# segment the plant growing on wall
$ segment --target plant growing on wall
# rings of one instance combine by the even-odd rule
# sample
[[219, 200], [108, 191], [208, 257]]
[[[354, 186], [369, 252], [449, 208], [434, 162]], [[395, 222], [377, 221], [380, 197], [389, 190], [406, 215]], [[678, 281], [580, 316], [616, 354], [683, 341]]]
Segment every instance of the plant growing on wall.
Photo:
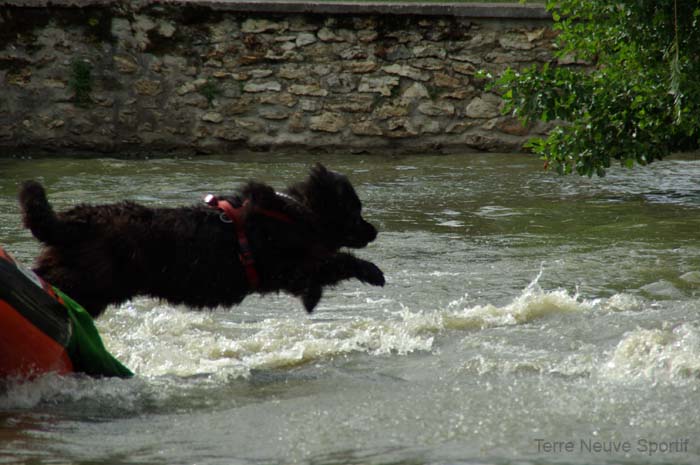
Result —
[[71, 64], [71, 75], [69, 81], [69, 86], [74, 94], [74, 102], [79, 106], [86, 106], [90, 101], [90, 93], [92, 90], [92, 66], [89, 61], [81, 59], [76, 59]]
[[212, 80], [208, 80], [208, 81], [198, 89], [199, 93], [207, 99], [209, 106], [211, 106], [214, 100], [217, 97], [223, 93], [217, 84], [217, 83]]
[[530, 140], [529, 147], [559, 173], [603, 176], [614, 159], [625, 166], [645, 165], [674, 151], [693, 150], [700, 147], [700, 54], [700, 4], [695, 0], [676, 0], [672, 2], [659, 2], [655, 0], [622, 0], [615, 2], [600, 0], [548, 0], [547, 5], [553, 16], [555, 29], [561, 31], [556, 41], [557, 57], [583, 61], [589, 66], [533, 66], [521, 72], [509, 69], [494, 83], [506, 100], [506, 110], [528, 122], [536, 120], [561, 122], [547, 137]]

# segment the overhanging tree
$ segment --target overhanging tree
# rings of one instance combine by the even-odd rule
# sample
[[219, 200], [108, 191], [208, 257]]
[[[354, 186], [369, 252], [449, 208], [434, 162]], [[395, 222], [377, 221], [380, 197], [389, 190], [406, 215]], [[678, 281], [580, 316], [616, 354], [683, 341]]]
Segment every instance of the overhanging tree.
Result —
[[555, 65], [533, 66], [522, 71], [508, 69], [494, 84], [506, 101], [506, 110], [528, 122], [539, 120], [560, 122], [546, 137], [533, 139], [527, 145], [550, 166], [563, 174], [573, 173], [603, 176], [615, 159], [625, 166], [645, 165], [676, 151], [694, 150], [700, 148], [700, 1], [619, 0], [614, 2], [598, 0], [548, 0], [547, 7], [553, 14], [555, 30], [561, 31], [555, 42], [557, 57], [584, 62], [588, 65]]

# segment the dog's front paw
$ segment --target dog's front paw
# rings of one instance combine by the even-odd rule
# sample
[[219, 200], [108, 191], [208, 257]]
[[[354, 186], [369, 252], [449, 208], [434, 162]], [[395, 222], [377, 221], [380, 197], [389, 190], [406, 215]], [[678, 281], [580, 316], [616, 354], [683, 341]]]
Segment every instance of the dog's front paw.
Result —
[[374, 264], [370, 262], [366, 262], [362, 261], [357, 278], [361, 281], [375, 286], [385, 286], [385, 278], [383, 272]]
[[302, 297], [302, 301], [307, 312], [308, 313], [312, 313], [314, 309], [320, 300], [322, 296], [322, 287], [311, 287], [306, 289]]

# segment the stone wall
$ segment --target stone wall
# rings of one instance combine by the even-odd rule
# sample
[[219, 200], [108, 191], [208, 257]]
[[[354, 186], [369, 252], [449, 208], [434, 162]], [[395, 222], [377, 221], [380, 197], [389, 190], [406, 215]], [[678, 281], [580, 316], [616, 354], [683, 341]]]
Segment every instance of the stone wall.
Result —
[[551, 24], [542, 6], [330, 4], [204, 1], [8, 0], [0, 9], [0, 155], [14, 156], [37, 152], [98, 152], [124, 155], [226, 153], [242, 150], [302, 150], [364, 152], [517, 151], [531, 135], [545, 128], [523, 128], [517, 120], [500, 114], [501, 98], [485, 89], [485, 80], [477, 75], [478, 69], [497, 73], [506, 67], [551, 61]]

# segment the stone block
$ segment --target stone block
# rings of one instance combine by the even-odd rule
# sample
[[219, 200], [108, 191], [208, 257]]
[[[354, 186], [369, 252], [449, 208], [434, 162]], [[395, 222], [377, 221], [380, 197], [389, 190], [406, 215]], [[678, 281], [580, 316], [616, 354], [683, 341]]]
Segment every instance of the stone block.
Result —
[[341, 114], [328, 112], [317, 116], [311, 116], [310, 121], [309, 128], [314, 131], [335, 133], [340, 132], [343, 128], [347, 126], [347, 122]]
[[348, 96], [346, 98], [335, 100], [326, 100], [323, 104], [323, 108], [330, 111], [335, 112], [360, 113], [371, 113], [374, 102], [374, 98], [372, 97], [366, 98], [361, 95]]
[[406, 138], [418, 136], [420, 132], [410, 120], [405, 118], [395, 118], [387, 122], [388, 131], [383, 134], [390, 138]]
[[307, 129], [304, 120], [303, 114], [298, 112], [294, 112], [296, 113], [291, 114], [288, 120], [287, 127], [290, 132], [296, 134], [304, 132]]
[[176, 31], [176, 26], [172, 22], [168, 21], [160, 21], [158, 24], [157, 30], [160, 35], [166, 38], [172, 38]]
[[454, 63], [452, 66], [454, 72], [461, 74], [472, 76], [477, 73], [477, 68], [473, 64], [469, 63]]
[[121, 73], [127, 74], [131, 74], [136, 72], [138, 68], [138, 64], [136, 63], [135, 59], [129, 56], [123, 55], [115, 55], [113, 58], [114, 65], [117, 71]]
[[421, 103], [418, 107], [418, 111], [424, 115], [433, 116], [450, 116], [454, 115], [455, 111], [454, 105], [446, 101], [439, 101], [435, 102], [427, 102]]
[[403, 44], [398, 44], [384, 50], [380, 53], [386, 60], [391, 61], [408, 60], [414, 58], [411, 51]]
[[53, 119], [46, 124], [47, 128], [52, 130], [56, 129], [61, 128], [65, 125], [65, 121], [59, 118], [55, 118], [57, 119]]
[[258, 133], [265, 132], [266, 127], [261, 121], [256, 118], [246, 118], [242, 119], [236, 119], [235, 122], [236, 126], [247, 131]]
[[313, 34], [306, 32], [302, 32], [297, 35], [295, 41], [296, 47], [303, 47], [314, 43], [317, 41], [317, 37]]
[[346, 94], [352, 92], [356, 89], [358, 78], [352, 74], [344, 73], [338, 73], [340, 74], [333, 73], [322, 78], [321, 83], [326, 90], [327, 88], [330, 92]]
[[227, 116], [238, 115], [243, 114], [249, 111], [253, 108], [254, 103], [253, 99], [247, 96], [242, 97], [224, 105], [219, 109], [223, 114]]
[[270, 69], [253, 69], [255, 70], [251, 70], [247, 73], [249, 74], [251, 78], [256, 79], [266, 78], [274, 74], [274, 71]]
[[418, 58], [420, 59], [411, 60], [411, 65], [419, 69], [423, 70], [432, 71], [437, 71], [445, 69], [445, 59], [429, 58]]
[[201, 117], [201, 120], [207, 122], [218, 124], [222, 122], [223, 122], [224, 118], [223, 115], [217, 112], [206, 112], [208, 113], [204, 113]]
[[547, 29], [545, 28], [535, 28], [537, 29], [528, 30], [524, 31], [526, 37], [529, 42], [534, 42], [539, 40], [545, 37]]
[[270, 49], [265, 53], [264, 58], [265, 60], [274, 61], [295, 61], [297, 62], [304, 61], [304, 57], [300, 54], [292, 50], [278, 50]]
[[278, 22], [265, 19], [255, 19], [251, 18], [243, 22], [241, 26], [241, 32], [246, 33], [255, 33], [272, 32], [285, 31], [289, 29], [289, 23], [285, 21]]
[[381, 128], [374, 122], [370, 120], [366, 120], [350, 124], [351, 131], [354, 135], [363, 136], [382, 136], [383, 132]]
[[302, 111], [311, 113], [315, 113], [320, 112], [323, 108], [323, 102], [318, 99], [306, 98], [302, 98], [299, 103], [299, 107]]
[[321, 41], [326, 42], [345, 42], [352, 43], [356, 41], [356, 34], [352, 31], [345, 29], [331, 29], [327, 27], [323, 27], [317, 32], [317, 36]]
[[342, 65], [344, 70], [354, 73], [359, 74], [371, 73], [377, 69], [379, 65], [376, 61], [343, 61]]
[[328, 91], [322, 88], [318, 85], [302, 85], [297, 84], [289, 86], [288, 90], [292, 94], [296, 95], [309, 96], [315, 96], [324, 97], [328, 95]]
[[492, 136], [488, 134], [483, 134], [479, 133], [477, 134], [468, 134], [464, 136], [463, 142], [470, 147], [478, 150], [485, 151], [492, 151], [495, 149], [499, 148], [503, 149], [503, 145], [500, 140], [496, 137]]
[[399, 77], [395, 76], [375, 77], [363, 76], [358, 87], [358, 91], [361, 92], [378, 93], [384, 96], [390, 96], [394, 87], [398, 86], [400, 81]]
[[177, 95], [182, 96], [195, 91], [199, 89], [207, 83], [207, 80], [203, 78], [200, 78], [195, 80], [188, 82], [178, 87], [176, 90]]
[[428, 81], [431, 77], [429, 73], [426, 72], [408, 65], [392, 64], [394, 65], [385, 66], [381, 68], [385, 73], [404, 77], [418, 81]]
[[427, 119], [422, 119], [417, 122], [416, 126], [418, 130], [421, 134], [440, 134], [442, 131], [440, 122], [434, 119], [429, 119], [425, 118]]
[[511, 117], [506, 117], [508, 118], [503, 118], [496, 121], [495, 126], [498, 130], [504, 133], [516, 136], [525, 136], [530, 132], [530, 128], [522, 123], [519, 119]]
[[267, 92], [280, 92], [282, 87], [280, 83], [276, 81], [256, 82], [251, 81], [246, 83], [243, 88], [244, 92], [254, 93]]
[[375, 30], [368, 29], [358, 30], [357, 35], [358, 41], [364, 43], [370, 43], [376, 41], [378, 37], [378, 32]]
[[474, 88], [470, 86], [470, 87], [466, 88], [462, 88], [440, 95], [440, 99], [449, 99], [462, 101], [472, 96], [475, 92]]
[[534, 48], [534, 44], [529, 39], [527, 35], [523, 33], [507, 33], [499, 38], [498, 42], [500, 46], [507, 50], [530, 50]]
[[260, 103], [282, 105], [287, 107], [291, 107], [295, 106], [298, 101], [296, 97], [286, 92], [263, 94], [260, 97]]
[[289, 110], [277, 107], [273, 107], [271, 108], [260, 108], [258, 111], [259, 116], [264, 119], [273, 120], [283, 120], [288, 118], [290, 114]]
[[446, 58], [447, 52], [445, 48], [434, 45], [420, 45], [418, 46], [414, 46], [412, 50], [413, 55], [418, 58], [424, 58], [431, 57], [441, 59]]
[[402, 95], [402, 99], [410, 99], [408, 100], [414, 99], [429, 98], [430, 96], [427, 89], [422, 83], [415, 82], [405, 90]]
[[156, 96], [162, 92], [162, 87], [160, 81], [146, 79], [142, 79], [134, 82], [134, 88], [135, 92], [139, 95], [152, 96]]
[[265, 61], [265, 55], [261, 53], [250, 53], [252, 54], [247, 54], [240, 56], [238, 60], [239, 64], [244, 66], [249, 65], [256, 64]]
[[366, 60], [368, 57], [368, 49], [363, 46], [353, 46], [340, 51], [339, 56], [342, 60]]
[[475, 126], [475, 123], [470, 121], [459, 121], [448, 124], [446, 128], [445, 127], [445, 132], [449, 134], [461, 134]]
[[503, 101], [497, 96], [493, 94], [484, 94], [480, 97], [473, 98], [466, 108], [466, 116], [479, 119], [486, 118], [493, 118], [500, 115], [500, 109]]
[[303, 80], [308, 78], [309, 73], [307, 68], [301, 65], [291, 64], [286, 64], [279, 67], [277, 74], [277, 76], [284, 79], [293, 80]]
[[449, 88], [457, 88], [463, 86], [464, 84], [461, 79], [444, 73], [435, 73], [433, 77], [433, 82], [436, 86], [440, 87]]
[[406, 102], [392, 103], [386, 103], [381, 106], [374, 111], [374, 115], [379, 119], [386, 119], [400, 117], [404, 117], [409, 114], [410, 110], [409, 102], [405, 101]]

